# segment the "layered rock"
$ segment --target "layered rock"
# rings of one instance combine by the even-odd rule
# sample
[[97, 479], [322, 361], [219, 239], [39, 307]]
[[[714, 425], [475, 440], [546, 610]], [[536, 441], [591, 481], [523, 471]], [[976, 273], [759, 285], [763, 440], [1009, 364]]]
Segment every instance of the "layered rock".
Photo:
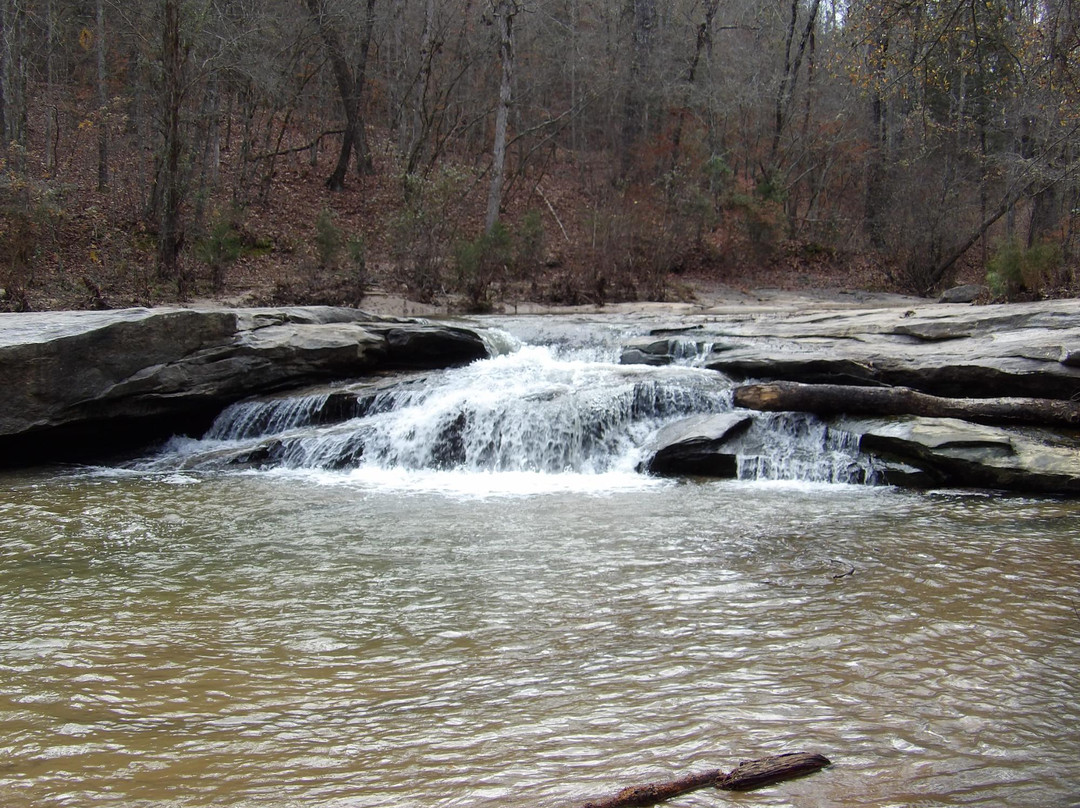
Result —
[[660, 431], [648, 459], [643, 465], [643, 470], [658, 476], [704, 476], [718, 478], [735, 478], [738, 472], [737, 454], [732, 448], [732, 440], [742, 434], [751, 425], [752, 417], [747, 412], [730, 412], [717, 414], [696, 416], [675, 423]]
[[[863, 454], [870, 457], [877, 478], [890, 484], [919, 487], [975, 487], [1074, 495], [1080, 492], [1080, 441], [1075, 434], [1080, 389], [1080, 300], [979, 307], [948, 305], [793, 313], [765, 312], [706, 317], [690, 333], [683, 327], [657, 330], [627, 346], [622, 359], [628, 363], [667, 364], [688, 353], [688, 345], [705, 352], [701, 364], [735, 378], [770, 382], [735, 390], [735, 403], [758, 409], [817, 413], [829, 430], [853, 436]], [[699, 470], [714, 462], [726, 477], [724, 463], [741, 449], [738, 439], [730, 435], [690, 444], [713, 461], [691, 456]], [[671, 447], [661, 447], [656, 456], [679, 456], [677, 440]], [[926, 417], [927, 407], [966, 417]], [[996, 420], [1011, 425], [976, 423]], [[697, 425], [687, 422], [691, 435]]]
[[1035, 430], [1021, 431], [974, 424], [956, 419], [911, 416], [885, 419], [865, 419], [841, 417], [830, 420], [830, 427], [858, 436], [860, 449], [877, 459], [884, 482], [909, 487], [974, 487], [1073, 495], [1080, 493], [1080, 452], [1074, 441], [1050, 432]]
[[1080, 300], [986, 306], [948, 305], [791, 313], [758, 313], [704, 317], [698, 331], [674, 338], [661, 331], [628, 347], [623, 362], [647, 361], [654, 365], [676, 360], [676, 351], [686, 351], [686, 340], [711, 349], [703, 364], [734, 378], [856, 385], [899, 385], [940, 396], [967, 397], [1017, 396], [1068, 399], [1080, 394]]
[[22, 453], [73, 454], [77, 448], [95, 449], [135, 441], [204, 421], [229, 403], [247, 396], [319, 380], [353, 378], [379, 369], [454, 366], [488, 355], [480, 335], [465, 329], [419, 321], [382, 319], [344, 308], [308, 307], [272, 309], [137, 309], [101, 312], [54, 312], [0, 315], [0, 370], [7, 386], [0, 400], [0, 447], [8, 464], [28, 462]]

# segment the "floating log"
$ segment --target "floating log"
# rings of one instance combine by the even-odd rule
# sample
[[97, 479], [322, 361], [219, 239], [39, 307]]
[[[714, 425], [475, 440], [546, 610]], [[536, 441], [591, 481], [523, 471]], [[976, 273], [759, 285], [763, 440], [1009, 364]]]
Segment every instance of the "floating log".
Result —
[[735, 769], [717, 779], [716, 784], [717, 789], [746, 791], [769, 785], [778, 782], [803, 776], [817, 771], [832, 764], [829, 759], [819, 753], [795, 752], [776, 755], [761, 759], [741, 762]]
[[719, 779], [725, 776], [721, 770], [714, 769], [666, 782], [658, 783], [651, 783], [625, 788], [613, 796], [596, 801], [586, 803], [581, 808], [640, 808], [644, 806], [651, 806], [684, 793], [715, 784]]
[[832, 764], [829, 759], [818, 753], [796, 752], [776, 755], [760, 759], [741, 762], [735, 769], [725, 774], [719, 768], [685, 776], [675, 780], [629, 787], [610, 797], [584, 804], [581, 808], [643, 808], [710, 785], [722, 790], [741, 791], [751, 790], [785, 780], [800, 777], [814, 772]]
[[773, 382], [740, 386], [733, 392], [736, 406], [755, 410], [805, 412], [824, 416], [844, 414], [861, 415], [911, 415], [954, 418], [983, 423], [1021, 424], [1072, 427], [1080, 425], [1080, 402], [1052, 399], [1015, 397], [983, 398], [945, 398], [922, 393], [907, 387], [867, 387], [831, 384], [809, 384], [793, 382]]

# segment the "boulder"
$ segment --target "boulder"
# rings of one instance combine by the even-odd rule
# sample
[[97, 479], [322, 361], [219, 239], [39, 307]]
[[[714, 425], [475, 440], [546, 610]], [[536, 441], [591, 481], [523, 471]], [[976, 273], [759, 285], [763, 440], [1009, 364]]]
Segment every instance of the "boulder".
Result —
[[434, 369], [468, 364], [489, 355], [486, 345], [476, 332], [464, 328], [420, 322], [375, 331], [385, 338], [387, 346], [387, 363], [393, 367], [415, 369]]
[[651, 455], [642, 465], [644, 471], [659, 476], [704, 476], [720, 478], [733, 478], [737, 476], [737, 457], [729, 442], [747, 430], [752, 422], [752, 416], [744, 412], [729, 412], [719, 414], [695, 416], [677, 422], [666, 427], [657, 435]]
[[1080, 494], [1080, 454], [1072, 441], [1047, 431], [1010, 429], [974, 424], [956, 419], [909, 416], [885, 419], [840, 417], [828, 420], [829, 427], [858, 436], [860, 450], [876, 458], [886, 483], [905, 486], [928, 487], [975, 487], [1041, 493]]
[[620, 358], [620, 364], [631, 365], [663, 366], [671, 364], [675, 361], [675, 348], [676, 340], [668, 339], [644, 339], [634, 341], [623, 347]]
[[694, 360], [702, 356], [721, 353], [729, 347], [725, 344], [673, 336], [659, 339], [655, 336], [633, 340], [624, 346], [620, 356], [620, 364], [633, 365], [666, 366], [681, 361]]
[[715, 339], [722, 344], [706, 359], [706, 366], [738, 379], [780, 380], [813, 383], [904, 386], [939, 396], [970, 398], [1011, 396], [1068, 399], [1080, 394], [1080, 300], [975, 307], [941, 304], [921, 309], [892, 308], [717, 318], [700, 339]]
[[961, 303], [973, 303], [980, 299], [989, 297], [990, 291], [987, 286], [978, 284], [967, 284], [959, 286], [953, 287], [942, 293], [938, 299], [938, 303], [950, 303], [954, 304]]
[[134, 309], [113, 311], [0, 314], [0, 370], [8, 388], [0, 399], [0, 459], [8, 465], [22, 465], [41, 455], [77, 456], [206, 424], [223, 406], [245, 397], [320, 380], [353, 378], [387, 367], [441, 367], [461, 364], [487, 354], [482, 338], [470, 331], [426, 322], [379, 318], [354, 309], [327, 307], [292, 307], [276, 309]]

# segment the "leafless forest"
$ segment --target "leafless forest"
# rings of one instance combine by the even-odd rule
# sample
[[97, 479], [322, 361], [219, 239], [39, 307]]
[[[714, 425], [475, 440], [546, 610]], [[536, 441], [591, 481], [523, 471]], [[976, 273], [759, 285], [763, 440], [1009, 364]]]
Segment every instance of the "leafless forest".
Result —
[[126, 305], [247, 292], [249, 302], [359, 303], [373, 283], [424, 301], [452, 297], [473, 311], [524, 298], [567, 303], [676, 296], [684, 276], [748, 284], [781, 268], [790, 277], [928, 293], [965, 278], [984, 282], [998, 299], [1070, 294], [1080, 290], [1080, 4], [1075, 0], [154, 0], [0, 0], [0, 310]]

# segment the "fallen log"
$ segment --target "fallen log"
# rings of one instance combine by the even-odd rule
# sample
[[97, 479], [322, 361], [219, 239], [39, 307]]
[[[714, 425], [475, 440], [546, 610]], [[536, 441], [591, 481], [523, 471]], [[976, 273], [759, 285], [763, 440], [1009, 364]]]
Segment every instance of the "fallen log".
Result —
[[581, 808], [640, 808], [653, 805], [691, 791], [715, 784], [724, 774], [721, 770], [715, 769], [660, 783], [651, 783], [625, 788], [613, 796], [596, 801], [585, 803]]
[[777, 755], [761, 759], [741, 762], [736, 768], [716, 781], [717, 789], [745, 791], [763, 787], [774, 783], [807, 775], [830, 765], [831, 761], [823, 755], [815, 753], [796, 752]]
[[861, 415], [911, 415], [954, 418], [981, 423], [1000, 424], [1019, 424], [1074, 427], [1080, 425], [1080, 402], [1065, 400], [1017, 397], [981, 398], [946, 398], [927, 394], [905, 387], [867, 387], [831, 384], [809, 384], [793, 382], [771, 382], [739, 386], [734, 393], [734, 405], [748, 409], [775, 412], [806, 412], [824, 416], [844, 414]]
[[829, 759], [818, 753], [796, 752], [776, 755], [760, 759], [742, 762], [734, 769], [726, 774], [717, 768], [669, 781], [628, 787], [610, 797], [584, 804], [581, 808], [643, 808], [710, 785], [722, 790], [743, 791], [759, 788], [785, 780], [804, 776], [832, 764]]

